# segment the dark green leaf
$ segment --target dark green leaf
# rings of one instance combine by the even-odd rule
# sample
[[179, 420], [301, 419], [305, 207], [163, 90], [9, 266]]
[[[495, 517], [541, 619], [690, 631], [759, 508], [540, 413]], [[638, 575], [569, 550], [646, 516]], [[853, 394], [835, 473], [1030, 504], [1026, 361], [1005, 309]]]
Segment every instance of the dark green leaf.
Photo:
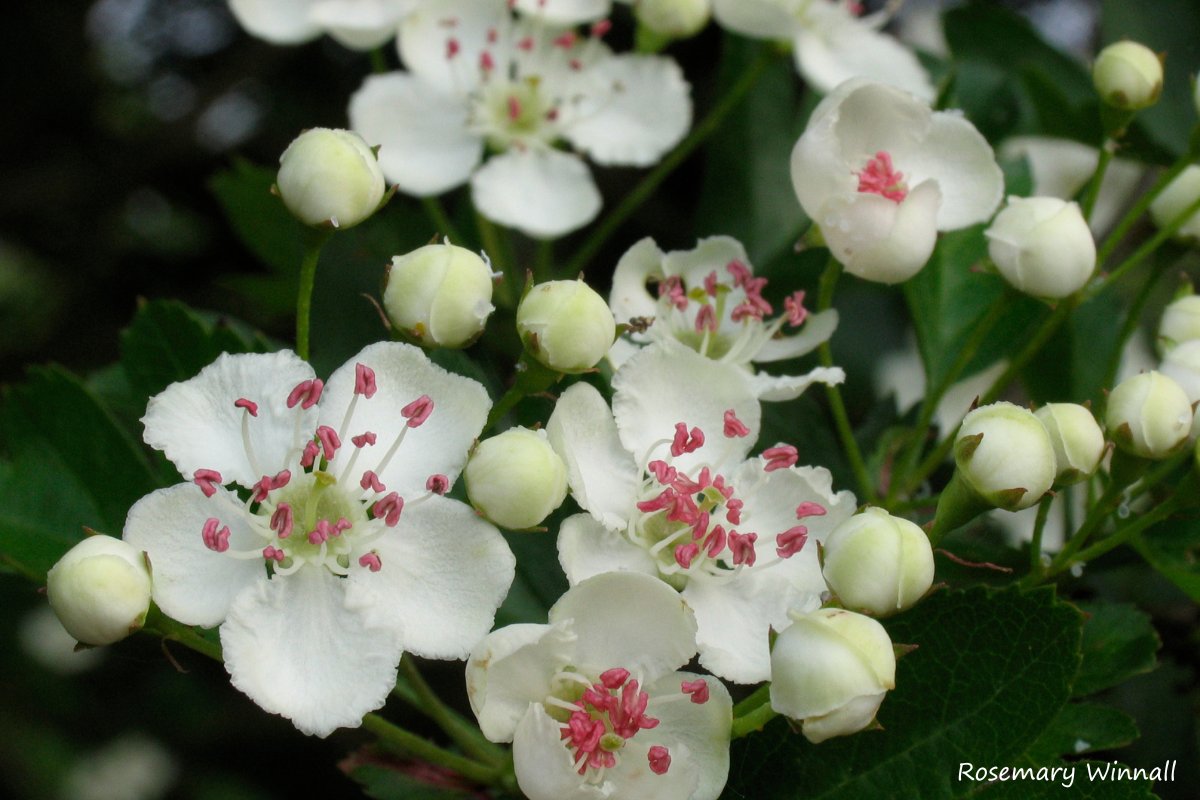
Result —
[[806, 800], [856, 799], [874, 797], [934, 799], [965, 796], [976, 784], [957, 780], [958, 765], [963, 762], [987, 765], [1013, 763], [1045, 729], [1066, 701], [1078, 665], [1081, 619], [1077, 610], [1056, 601], [1050, 591], [976, 590], [937, 593], [887, 624], [893, 642], [917, 644], [920, 648], [899, 660], [896, 687], [884, 701], [878, 718], [885, 731], [862, 733], [813, 746], [798, 735], [788, 735], [785, 723], [777, 721], [762, 734], [734, 743], [729, 797], [790, 800], [801, 786]]
[[287, 210], [280, 199], [271, 193], [275, 178], [275, 171], [240, 160], [229, 169], [214, 176], [209, 183], [229, 222], [245, 246], [271, 270], [286, 275], [292, 274], [297, 270], [302, 254], [302, 226]]
[[1089, 703], [1068, 703], [1060, 712], [1026, 754], [1030, 761], [1037, 764], [1046, 764], [1061, 756], [1071, 756], [1123, 747], [1138, 737], [1138, 731], [1134, 720], [1120, 710], [1105, 705]]
[[1170, 520], [1153, 527], [1134, 539], [1132, 544], [1151, 565], [1196, 601], [1200, 603], [1200, 520]]
[[351, 757], [341, 764], [343, 771], [360, 784], [366, 796], [379, 800], [465, 800], [487, 796], [456, 783], [453, 777], [438, 773], [434, 767], [414, 762], [407, 763], [380, 758], [376, 759], [359, 754]]
[[1114, 321], [1120, 320], [1123, 312], [1117, 299], [1109, 292], [1074, 310], [1067, 322], [1056, 332], [1022, 372], [1022, 377], [1033, 400], [1039, 403], [1070, 401], [1079, 402], [1100, 397], [1107, 381], [1108, 366], [1120, 345], [1119, 339], [1120, 325]]
[[1083, 632], [1082, 654], [1083, 658], [1073, 689], [1074, 696], [1082, 697], [1116, 685], [1131, 677], [1154, 669], [1156, 665], [1156, 653], [1160, 646], [1159, 638], [1148, 615], [1131, 605], [1098, 602], [1077, 604], [1086, 616]]

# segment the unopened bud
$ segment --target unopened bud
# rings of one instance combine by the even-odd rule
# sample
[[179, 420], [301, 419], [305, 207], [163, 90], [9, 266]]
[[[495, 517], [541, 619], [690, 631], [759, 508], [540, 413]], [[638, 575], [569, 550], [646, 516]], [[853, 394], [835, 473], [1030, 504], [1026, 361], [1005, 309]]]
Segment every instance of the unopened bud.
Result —
[[[1150, 206], [1150, 215], [1155, 225], [1161, 228], [1166, 227], [1200, 199], [1200, 167], [1193, 164], [1184, 169], [1154, 200]], [[1190, 243], [1200, 242], [1200, 210], [1191, 215], [1183, 225], [1177, 229], [1174, 235], [1179, 240]]]
[[464, 472], [468, 497], [473, 506], [496, 525], [515, 530], [532, 528], [540, 523], [564, 501], [567, 489], [566, 465], [550, 445], [545, 431], [516, 427], [480, 442], [470, 457]]
[[517, 310], [516, 322], [519, 334], [527, 349], [539, 362], [558, 372], [577, 373], [591, 369], [609, 352], [616, 335], [615, 321], [606, 301], [582, 280], [558, 280], [535, 285], [522, 300]]
[[447, 243], [426, 245], [405, 255], [393, 257], [383, 297], [384, 309], [393, 326], [426, 346], [458, 348], [468, 345], [479, 336], [494, 308], [491, 303], [493, 284], [491, 270], [480, 256], [464, 248]]
[[983, 500], [993, 506], [1012, 511], [1033, 506], [1050, 489], [1057, 471], [1053, 445], [1045, 428], [1032, 412], [1027, 409], [1008, 402], [998, 402], [972, 410], [963, 420], [954, 447], [956, 461], [960, 474]]
[[1095, 269], [1096, 249], [1091, 233], [1078, 204], [1051, 197], [1011, 198], [985, 232], [990, 257], [1006, 280], [1018, 290], [1036, 297], [1063, 298], [1075, 292], [1084, 285]]
[[1094, 84], [1103, 101], [1114, 108], [1126, 111], [1136, 111], [1157, 103], [1163, 87], [1163, 65], [1158, 55], [1142, 44], [1128, 40], [1111, 44], [1099, 53], [1093, 67], [1093, 78]]
[[892, 642], [882, 625], [870, 617], [841, 609], [826, 608], [802, 615], [792, 614], [794, 623], [778, 635], [771, 652], [770, 703], [775, 711], [801, 723], [803, 735], [813, 743], [856, 732], [870, 725], [887, 691], [895, 687], [895, 655]]
[[1192, 339], [1181, 343], [1171, 349], [1161, 363], [1159, 368], [1162, 373], [1176, 382], [1182, 388], [1190, 403], [1200, 402], [1200, 340]]
[[929, 590], [934, 576], [934, 559], [928, 537], [916, 524], [875, 507], [869, 507], [839, 524], [828, 536], [823, 545], [823, 572], [826, 582], [844, 606], [879, 617], [884, 617], [910, 607]]
[[329, 225], [335, 228], [349, 228], [371, 216], [381, 203], [385, 190], [385, 181], [375, 154], [358, 134], [342, 129], [312, 128], [301, 133], [282, 154], [276, 184], [279, 194], [289, 211], [304, 223], [312, 226]]
[[685, 38], [696, 34], [707, 24], [710, 14], [710, 0], [639, 0], [633, 7], [639, 22], [657, 33], [676, 38]]
[[1172, 349], [1178, 345], [1191, 340], [1200, 340], [1200, 295], [1187, 294], [1176, 299], [1166, 306], [1159, 325], [1157, 344], [1160, 355], [1167, 356]]
[[1163, 459], [1178, 451], [1186, 443], [1191, 426], [1193, 415], [1191, 405], [1183, 389], [1173, 380], [1157, 371], [1149, 371], [1129, 378], [1113, 389], [1109, 396], [1105, 418], [1106, 428], [1110, 436], [1120, 448], [1133, 455], [1148, 459]]
[[1056, 481], [1059, 485], [1068, 485], [1084, 480], [1095, 472], [1103, 456], [1106, 444], [1102, 430], [1090, 410], [1078, 404], [1062, 403], [1052, 403], [1041, 407], [1034, 414], [1041, 421], [1050, 437], [1054, 450], [1057, 468]]
[[143, 626], [151, 598], [151, 579], [143, 554], [122, 540], [107, 536], [97, 535], [84, 539], [67, 552], [47, 573], [47, 595], [50, 604], [65, 629], [79, 642], [92, 645], [105, 645], [120, 641]]

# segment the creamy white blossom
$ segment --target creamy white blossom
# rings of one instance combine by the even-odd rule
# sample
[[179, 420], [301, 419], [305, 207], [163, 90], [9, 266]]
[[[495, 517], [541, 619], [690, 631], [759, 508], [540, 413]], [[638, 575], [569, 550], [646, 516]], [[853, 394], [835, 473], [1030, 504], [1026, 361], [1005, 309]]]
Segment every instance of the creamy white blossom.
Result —
[[966, 415], [959, 429], [954, 446], [955, 458], [959, 473], [981, 498], [991, 505], [1009, 510], [1019, 510], [1036, 504], [1051, 487], [1057, 472], [1054, 446], [1042, 422], [1028, 409], [1012, 403], [1001, 401], [977, 408]]
[[499, 525], [516, 530], [529, 529], [539, 524], [564, 501], [567, 492], [566, 467], [549, 443], [545, 431], [515, 427], [481, 441], [473, 450], [464, 472], [468, 498], [474, 507], [486, 518]]
[[547, 427], [551, 442], [565, 460], [571, 493], [586, 512], [565, 519], [558, 537], [559, 559], [572, 585], [598, 573], [625, 570], [656, 576], [675, 587], [696, 613], [701, 664], [721, 677], [744, 683], [765, 680], [769, 674], [768, 631], [787, 623], [788, 608], [815, 609], [825, 588], [814, 543], [855, 510], [851, 492], [833, 492], [831, 475], [820, 467], [797, 467], [797, 449], [781, 444], [747, 459], [759, 432], [760, 410], [755, 396], [736, 365], [707, 359], [675, 341], [651, 343], [629, 359], [615, 375], [612, 411], [596, 389], [580, 382], [561, 394]]
[[1157, 102], [1163, 88], [1163, 65], [1158, 55], [1144, 45], [1134, 41], [1124, 40], [1108, 45], [1097, 56], [1093, 68], [1093, 79], [1095, 87], [1103, 100], [1110, 105], [1123, 110], [1132, 111], [1145, 108]]
[[144, 420], [146, 443], [164, 452], [188, 481], [147, 495], [128, 512], [124, 540], [147, 552], [154, 569], [154, 600], [164, 612], [187, 625], [219, 626], [224, 659], [234, 685], [265, 709], [289, 718], [303, 732], [324, 736], [339, 727], [356, 727], [365, 713], [383, 704], [393, 686], [403, 650], [434, 658], [465, 658], [491, 627], [495, 612], [513, 580], [515, 561], [499, 532], [462, 503], [443, 497], [465, 463], [468, 448], [483, 428], [490, 402], [482, 385], [434, 366], [419, 348], [397, 342], [369, 345], [324, 383], [292, 352], [222, 356], [193, 379], [173, 384], [150, 400]]
[[467, 693], [484, 735], [493, 741], [513, 743], [514, 768], [522, 793], [531, 800], [594, 800], [624, 798], [644, 800], [716, 800], [728, 777], [732, 699], [718, 679], [678, 670], [696, 653], [696, 622], [690, 609], [673, 590], [654, 578], [636, 573], [611, 573], [591, 577], [568, 590], [550, 610], [548, 624], [512, 625], [492, 633], [473, 651], [466, 670]]
[[1174, 380], [1156, 370], [1136, 375], [1121, 382], [1109, 394], [1105, 415], [1105, 428], [1117, 446], [1136, 456], [1149, 459], [1163, 459], [1180, 450], [1187, 441], [1193, 421], [1193, 410], [1185, 392]]
[[[839, 321], [835, 309], [809, 315], [802, 291], [785, 298], [783, 312], [771, 319], [775, 307], [761, 295], [768, 281], [755, 275], [743, 245], [729, 236], [703, 238], [693, 250], [664, 253], [650, 237], [640, 240], [623, 255], [615, 269], [609, 303], [617, 320], [631, 326], [625, 335], [615, 342], [607, 358], [617, 368], [642, 347], [658, 340], [676, 340], [706, 357], [745, 368], [745, 376], [761, 400], [785, 400], [795, 398], [814, 382], [834, 384], [844, 381], [843, 369], [819, 367], [802, 376], [776, 376], [752, 370], [752, 363], [790, 359], [809, 353], [831, 337]], [[657, 284], [652, 293], [647, 282]]]
[[285, 45], [300, 44], [327, 33], [345, 47], [357, 50], [370, 50], [384, 44], [395, 35], [401, 19], [418, 5], [421, 0], [229, 0], [229, 8], [239, 23], [251, 35], [275, 44]]
[[356, 133], [338, 129], [312, 128], [305, 131], [292, 141], [281, 156], [276, 185], [279, 195], [290, 212], [307, 225], [349, 228], [365, 220], [377, 210], [384, 196], [385, 184], [375, 153]]
[[532, 286], [519, 303], [516, 314], [517, 331], [527, 351], [542, 364], [556, 371], [573, 374], [590, 370], [600, 362], [612, 346], [616, 333], [616, 324], [612, 313], [602, 297], [583, 280], [549, 281]]
[[936, 93], [930, 77], [913, 52], [895, 39], [879, 31], [891, 16], [886, 11], [860, 18], [854, 10], [857, 4], [841, 0], [713, 0], [713, 14], [718, 23], [728, 29], [750, 37], [792, 41], [797, 71], [819, 91], [827, 94], [849, 78], [864, 78], [898, 87], [931, 103]]
[[[1166, 227], [1200, 200], [1200, 166], [1191, 163], [1152, 202], [1149, 210], [1151, 218], [1159, 228]], [[1175, 232], [1175, 238], [1193, 244], [1200, 241], [1200, 211], [1194, 211]]]
[[404, 255], [393, 257], [387, 275], [382, 301], [384, 310], [391, 324], [423, 345], [455, 348], [466, 347], [481, 334], [494, 307], [491, 302], [493, 281], [490, 265], [479, 255], [462, 247], [451, 245], [448, 239], [441, 244], [429, 244]]
[[818, 105], [791, 155], [791, 178], [802, 208], [819, 228], [832, 253], [850, 273], [866, 279], [895, 284], [911, 277], [929, 260], [939, 231], [959, 229], [988, 219], [999, 204], [1003, 190], [1003, 177], [988, 142], [959, 112], [932, 112], [926, 103], [899, 89], [854, 79], [841, 85]]
[[[380, 161], [384, 174], [406, 194], [434, 196], [470, 181], [475, 206], [490, 219], [538, 238], [555, 238], [583, 226], [599, 212], [601, 196], [579, 151], [601, 165], [646, 166], [653, 164], [683, 137], [691, 123], [690, 88], [677, 64], [666, 57], [628, 54], [616, 55], [600, 40], [608, 25], [603, 20], [584, 33], [543, 20], [514, 18], [505, 0], [449, 0], [426, 6], [404, 18], [397, 43], [407, 70], [371, 76], [350, 100], [350, 126], [381, 146]], [[485, 149], [496, 153], [484, 161]]]
[[1082, 288], [1095, 270], [1097, 253], [1092, 234], [1078, 204], [1053, 197], [1020, 197], [1012, 196], [985, 231], [988, 243], [989, 256], [1007, 282], [1020, 291], [1041, 298], [1061, 299]]

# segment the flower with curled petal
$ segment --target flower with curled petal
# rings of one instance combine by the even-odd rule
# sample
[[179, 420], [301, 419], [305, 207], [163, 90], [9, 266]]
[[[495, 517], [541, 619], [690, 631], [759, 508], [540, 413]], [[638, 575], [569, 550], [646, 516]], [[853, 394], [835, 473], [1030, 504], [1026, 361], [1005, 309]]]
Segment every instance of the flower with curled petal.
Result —
[[384, 44], [395, 35], [401, 19], [415, 8], [421, 0], [229, 0], [230, 11], [246, 31], [257, 38], [279, 45], [301, 44], [326, 33], [345, 47], [356, 50], [371, 50]]
[[768, 630], [788, 623], [788, 609], [812, 610], [825, 589], [814, 545], [855, 509], [853, 494], [833, 491], [831, 474], [819, 467], [796, 467], [799, 455], [794, 446], [778, 445], [747, 459], [760, 431], [760, 408], [741, 367], [708, 359], [675, 341], [660, 341], [641, 349], [615, 373], [612, 411], [596, 389], [580, 382], [562, 394], [547, 425], [550, 441], [567, 465], [568, 486], [585, 512], [565, 519], [558, 535], [559, 560], [572, 585], [604, 572], [629, 571], [650, 574], [675, 587], [697, 615], [700, 664], [723, 678], [747, 684], [768, 679], [769, 673]]
[[442, 496], [463, 467], [469, 447], [483, 427], [490, 403], [483, 386], [433, 365], [420, 349], [397, 342], [369, 345], [323, 383], [295, 353], [223, 355], [193, 378], [170, 386], [150, 400], [144, 419], [146, 443], [164, 452], [188, 481], [147, 495], [130, 509], [123, 538], [148, 554], [154, 573], [153, 599], [166, 614], [188, 625], [219, 626], [223, 656], [233, 684], [266, 710], [290, 718], [301, 731], [320, 736], [358, 724], [365, 713], [382, 705], [394, 685], [402, 651], [435, 658], [463, 658], [486, 634], [514, 576], [515, 560], [499, 532], [464, 504]]
[[516, 624], [491, 633], [470, 655], [466, 676], [469, 699], [485, 736], [496, 742], [512, 741], [515, 773], [522, 792], [531, 800], [598, 800], [602, 798], [638, 798], [642, 800], [716, 800], [728, 778], [731, 696], [718, 679], [678, 670], [696, 653], [696, 623], [691, 611], [668, 586], [648, 576], [635, 573], [610, 573], [589, 578], [568, 590], [549, 612], [549, 624]]
[[[601, 165], [646, 166], [653, 164], [683, 137], [691, 123], [690, 89], [676, 63], [667, 57], [629, 54], [616, 55], [600, 40], [609, 27], [604, 19], [582, 32], [540, 18], [515, 18], [505, 0], [447, 0], [424, 7], [404, 18], [397, 44], [407, 70], [370, 76], [349, 102], [351, 127], [380, 146], [380, 164], [386, 177], [408, 195], [437, 195], [469, 181], [475, 206], [488, 218], [538, 238], [555, 238], [577, 229], [596, 217], [602, 197], [577, 149]], [[565, 141], [572, 151], [557, 147]]]

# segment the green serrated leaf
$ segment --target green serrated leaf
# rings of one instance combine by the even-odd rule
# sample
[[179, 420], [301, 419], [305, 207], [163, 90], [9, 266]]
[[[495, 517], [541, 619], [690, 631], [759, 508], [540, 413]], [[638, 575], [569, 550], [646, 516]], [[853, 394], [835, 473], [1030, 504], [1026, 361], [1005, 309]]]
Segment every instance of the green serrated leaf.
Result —
[[1154, 669], [1157, 664], [1156, 653], [1161, 643], [1148, 615], [1131, 605], [1099, 602], [1077, 604], [1086, 616], [1083, 632], [1082, 653], [1083, 657], [1073, 690], [1075, 696], [1082, 697], [1116, 685], [1131, 677]]
[[1110, 706], [1092, 703], [1069, 703], [1062, 709], [1039, 739], [1031, 746], [1026, 755], [1032, 763], [1041, 764], [1049, 763], [1059, 756], [1077, 756], [1082, 754], [1119, 748], [1129, 744], [1138, 737], [1137, 726], [1133, 719], [1123, 712]]
[[869, 797], [917, 798], [926, 799], [961, 797], [976, 789], [976, 783], [956, 780], [959, 763], [1011, 764], [1046, 728], [1068, 698], [1070, 682], [1077, 670], [1082, 619], [1076, 609], [1055, 600], [1051, 591], [974, 590], [938, 593], [886, 624], [894, 642], [920, 645], [897, 664], [897, 687], [885, 700], [877, 717], [885, 730], [858, 734], [813, 745], [788, 731], [785, 722], [776, 721], [765, 733], [735, 742], [728, 796], [770, 800], [795, 798], [799, 780], [806, 800], [856, 800]]

